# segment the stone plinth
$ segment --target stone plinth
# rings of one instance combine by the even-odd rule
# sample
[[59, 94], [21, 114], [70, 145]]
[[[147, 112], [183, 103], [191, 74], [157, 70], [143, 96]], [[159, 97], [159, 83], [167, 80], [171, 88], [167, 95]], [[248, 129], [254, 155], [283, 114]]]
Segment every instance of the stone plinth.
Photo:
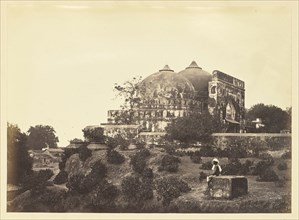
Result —
[[212, 198], [227, 199], [231, 199], [248, 193], [248, 182], [246, 177], [242, 176], [218, 176], [212, 178], [209, 184], [209, 193]]

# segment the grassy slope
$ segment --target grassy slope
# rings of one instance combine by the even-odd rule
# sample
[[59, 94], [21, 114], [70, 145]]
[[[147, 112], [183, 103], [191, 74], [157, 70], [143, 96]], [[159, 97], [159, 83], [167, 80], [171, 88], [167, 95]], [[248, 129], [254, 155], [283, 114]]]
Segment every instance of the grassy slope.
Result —
[[[161, 152], [157, 149], [151, 150], [151, 155], [147, 162], [148, 167], [152, 168], [154, 173], [154, 178], [158, 178], [164, 176], [176, 176], [186, 181], [192, 189], [191, 191], [182, 195], [171, 202], [171, 208], [167, 211], [174, 212], [274, 212], [281, 208], [281, 203], [283, 200], [284, 196], [290, 194], [290, 181], [287, 181], [287, 185], [283, 187], [278, 187], [272, 182], [256, 182], [256, 176], [247, 176], [249, 185], [249, 194], [232, 200], [210, 200], [205, 194], [207, 187], [207, 183], [204, 181], [200, 182], [198, 178], [200, 171], [208, 172], [210, 171], [198, 169], [200, 165], [192, 162], [189, 157], [186, 156], [180, 157], [181, 161], [178, 173], [158, 172], [158, 168], [161, 158], [167, 153]], [[68, 162], [72, 173], [83, 173], [88, 172], [92, 163], [100, 159], [103, 162], [108, 165], [108, 173], [107, 180], [121, 189], [120, 185], [123, 178], [133, 172], [129, 162], [130, 162], [129, 157], [135, 153], [135, 151], [119, 151], [126, 157], [126, 161], [120, 165], [107, 164], [105, 156], [105, 151], [94, 151], [92, 157], [87, 159], [87, 161], [83, 164], [78, 162], [76, 154]], [[84, 211], [80, 205], [80, 203], [88, 202], [90, 200], [87, 195], [73, 199], [67, 203], [73, 204], [67, 211]], [[276, 165], [282, 160], [279, 158], [275, 158], [275, 163], [273, 167], [279, 175], [289, 176], [290, 168], [290, 160], [284, 160], [288, 162], [288, 171], [277, 171]], [[18, 196], [16, 199], [15, 204], [21, 204], [29, 201], [28, 194]], [[54, 191], [66, 189], [64, 186], [55, 186], [53, 187], [47, 187]], [[221, 165], [227, 163], [227, 158], [220, 158]], [[158, 203], [155, 198], [154, 200], [149, 202], [149, 204], [157, 205]], [[212, 161], [212, 158], [205, 157], [202, 162]], [[118, 199], [118, 204], [124, 202], [120, 195]], [[48, 210], [45, 206], [40, 210]], [[250, 158], [252, 160], [257, 161], [259, 160]], [[242, 162], [247, 159], [241, 159]], [[20, 199], [20, 203], [16, 201]], [[78, 202], [78, 206], [74, 204]]]

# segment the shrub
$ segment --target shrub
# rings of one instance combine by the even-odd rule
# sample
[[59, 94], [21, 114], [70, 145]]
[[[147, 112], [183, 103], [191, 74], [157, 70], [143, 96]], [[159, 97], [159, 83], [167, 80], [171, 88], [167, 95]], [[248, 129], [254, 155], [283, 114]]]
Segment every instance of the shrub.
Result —
[[107, 182], [106, 179], [98, 184], [93, 193], [92, 196], [91, 200], [94, 211], [106, 211], [113, 210], [115, 206], [114, 202], [118, 195], [119, 195], [119, 191], [116, 186]]
[[282, 154], [281, 158], [284, 159], [291, 159], [292, 153], [291, 155], [291, 151], [289, 151], [285, 152], [284, 154]]
[[206, 173], [202, 172], [200, 172], [199, 177], [199, 181], [201, 181], [206, 180], [206, 179], [208, 175]]
[[211, 170], [213, 165], [211, 165], [213, 164], [209, 161], [206, 162], [201, 164], [200, 168], [204, 170]]
[[286, 170], [287, 168], [287, 163], [286, 162], [282, 162], [278, 164], [277, 167], [279, 170]]
[[31, 189], [36, 187], [40, 187], [45, 185], [47, 181], [48, 180], [54, 175], [53, 171], [49, 169], [45, 169], [47, 170], [40, 170], [37, 172], [32, 173], [31, 175], [27, 175], [23, 180], [23, 185], [24, 189]]
[[158, 171], [162, 171], [165, 170], [163, 171], [173, 172], [177, 172], [178, 170], [179, 165], [180, 161], [180, 159], [174, 156], [170, 155], [166, 155], [162, 158], [161, 163], [158, 169], [160, 170]]
[[55, 185], [56, 184], [58, 185], [66, 183], [68, 180], [68, 173], [65, 171], [63, 170], [59, 172], [56, 176], [53, 181]]
[[264, 172], [259, 175], [256, 180], [258, 181], [269, 182], [273, 182], [279, 180], [279, 178], [275, 171], [269, 168], [267, 168]]
[[134, 171], [140, 174], [142, 173], [146, 166], [146, 161], [144, 157], [140, 154], [137, 153], [131, 157], [131, 159], [130, 164], [131, 164]]
[[136, 176], [128, 176], [124, 178], [121, 184], [122, 191], [125, 197], [129, 200], [137, 200], [138, 198], [139, 190], [140, 192], [141, 183], [140, 179]]
[[82, 174], [75, 175], [70, 177], [68, 181], [67, 186], [71, 191], [76, 191], [80, 193], [87, 193], [91, 191], [94, 187], [102, 181], [103, 181], [106, 176], [107, 172], [107, 168], [101, 161], [97, 161], [92, 167], [92, 169], [90, 173], [86, 176]]
[[153, 198], [153, 190], [152, 181], [142, 181], [136, 176], [128, 176], [122, 181], [121, 185], [122, 191], [124, 195], [127, 200], [132, 202], [133, 203], [138, 203], [139, 205], [143, 203], [145, 201], [143, 200], [148, 200]]
[[125, 161], [125, 157], [121, 154], [115, 150], [108, 150], [107, 153], [107, 159], [108, 163], [115, 164], [121, 164]]
[[200, 155], [204, 157], [212, 157], [216, 156], [216, 154], [215, 149], [211, 146], [207, 145], [203, 145], [205, 146], [202, 146], [199, 152], [199, 156]]
[[148, 158], [146, 157], [150, 156], [150, 151], [147, 149], [139, 149], [137, 152], [138, 155], [144, 158]]
[[193, 163], [197, 163], [197, 164], [201, 163], [202, 159], [201, 160], [200, 152], [198, 151], [195, 152], [190, 155], [190, 158]]
[[224, 165], [222, 168], [222, 174], [227, 175], [236, 175], [241, 173], [242, 164], [241, 163], [239, 160], [240, 159], [233, 158], [231, 159], [230, 159], [228, 164]]
[[152, 169], [150, 168], [145, 168], [142, 173], [142, 177], [145, 178], [149, 179], [153, 179], [154, 175]]
[[78, 149], [76, 148], [66, 148], [65, 150], [64, 148], [64, 152], [63, 154], [60, 162], [59, 163], [59, 168], [60, 170], [64, 170], [66, 162], [70, 156], [76, 153], [78, 153]]
[[136, 139], [135, 141], [135, 145], [137, 149], [144, 149], [146, 145], [146, 142], [143, 141], [139, 139]]
[[134, 171], [140, 174], [142, 173], [146, 166], [146, 158], [150, 155], [150, 151], [147, 149], [141, 149], [137, 151], [131, 158], [130, 164], [131, 164]]
[[288, 180], [284, 177], [279, 178], [276, 182], [275, 180], [275, 186], [280, 187], [284, 187], [286, 184], [286, 180]]
[[118, 145], [119, 144], [117, 139], [111, 137], [107, 137], [106, 143], [109, 148], [112, 149], [116, 148]]
[[252, 174], [255, 175], [260, 175], [266, 171], [264, 170], [266, 170], [270, 167], [270, 163], [269, 165], [268, 161], [262, 160], [263, 161], [259, 161], [254, 167]]
[[180, 193], [185, 193], [191, 190], [191, 189], [186, 182], [175, 177], [164, 177], [155, 181], [155, 189], [157, 190], [158, 196], [158, 200], [163, 199], [162, 201], [163, 205], [169, 205], [170, 201], [180, 196], [182, 194]]
[[92, 153], [92, 151], [91, 150], [87, 148], [87, 144], [85, 144], [81, 146], [78, 148], [79, 157], [81, 161], [85, 161], [87, 158], [91, 157]]

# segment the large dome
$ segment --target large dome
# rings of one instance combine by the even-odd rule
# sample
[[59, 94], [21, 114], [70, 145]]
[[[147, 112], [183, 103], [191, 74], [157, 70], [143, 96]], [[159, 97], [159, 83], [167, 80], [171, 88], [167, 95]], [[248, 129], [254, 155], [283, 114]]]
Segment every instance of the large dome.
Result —
[[199, 67], [195, 61], [192, 61], [192, 62], [186, 69], [179, 72], [179, 75], [181, 75], [188, 79], [192, 84], [197, 92], [202, 93], [202, 92], [207, 93], [208, 91], [208, 82], [211, 81], [212, 77], [213, 76], [209, 73], [201, 69], [203, 68]]
[[159, 70], [159, 72], [152, 74], [143, 80], [140, 84], [141, 87], [144, 88], [144, 93], [147, 98], [156, 98], [160, 97], [169, 98], [191, 98], [194, 94], [195, 90], [191, 82], [182, 75], [179, 74], [170, 69], [167, 64], [163, 69]]

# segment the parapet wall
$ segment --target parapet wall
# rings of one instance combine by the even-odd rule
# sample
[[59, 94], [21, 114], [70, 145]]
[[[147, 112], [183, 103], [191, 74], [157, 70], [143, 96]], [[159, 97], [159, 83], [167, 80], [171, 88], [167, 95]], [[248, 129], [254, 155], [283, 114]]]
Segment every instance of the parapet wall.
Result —
[[271, 150], [290, 149], [292, 144], [292, 138], [291, 134], [271, 133], [214, 133], [212, 135], [214, 146], [223, 149], [230, 146], [234, 145], [238, 145], [238, 146], [247, 148], [256, 146], [260, 148], [260, 149]]

